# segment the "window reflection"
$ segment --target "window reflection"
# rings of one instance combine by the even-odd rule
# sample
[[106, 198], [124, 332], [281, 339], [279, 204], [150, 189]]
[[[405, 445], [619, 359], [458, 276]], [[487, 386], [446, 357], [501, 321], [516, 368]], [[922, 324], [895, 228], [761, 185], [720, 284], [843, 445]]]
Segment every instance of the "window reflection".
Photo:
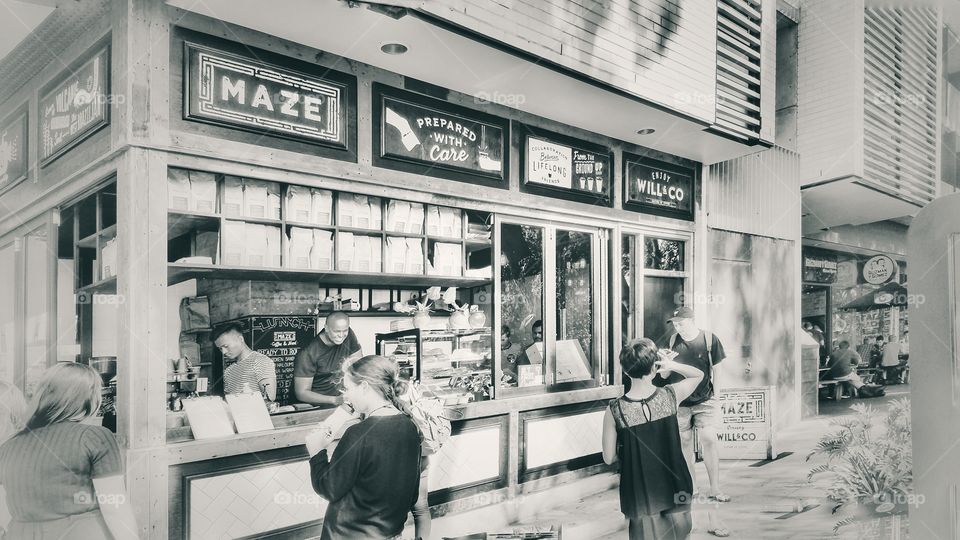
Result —
[[556, 302], [557, 308], [556, 349], [556, 362], [552, 379], [557, 383], [591, 379], [593, 371], [593, 344], [594, 312], [592, 288], [592, 235], [588, 233], [558, 230], [556, 238]]
[[621, 304], [621, 345], [625, 345], [630, 340], [634, 338], [635, 321], [634, 317], [635, 309], [635, 294], [633, 286], [634, 280], [634, 237], [630, 235], [622, 235], [621, 274], [621, 287], [622, 291]]
[[512, 224], [503, 224], [501, 228], [501, 251], [500, 256], [501, 288], [500, 295], [502, 320], [500, 352], [502, 376], [501, 381], [504, 386], [529, 386], [543, 384], [543, 255], [543, 228]]
[[684, 271], [684, 242], [679, 240], [675, 240], [647, 237], [645, 241], [644, 257], [645, 261], [645, 268], [657, 270], [680, 271]]
[[15, 247], [12, 242], [0, 248], [0, 380], [7, 382], [14, 382], [15, 342], [15, 333], [16, 315], [15, 310], [16, 302]]

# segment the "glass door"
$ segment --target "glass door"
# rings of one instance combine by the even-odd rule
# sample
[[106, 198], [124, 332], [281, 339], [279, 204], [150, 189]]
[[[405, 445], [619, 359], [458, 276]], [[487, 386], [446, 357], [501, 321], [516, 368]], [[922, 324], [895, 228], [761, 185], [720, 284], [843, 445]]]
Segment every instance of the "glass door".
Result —
[[632, 339], [643, 337], [649, 338], [662, 345], [667, 342], [673, 330], [667, 319], [677, 307], [684, 306], [694, 307], [689, 289], [690, 265], [688, 248], [689, 238], [675, 237], [659, 234], [628, 233], [621, 235], [621, 345]]

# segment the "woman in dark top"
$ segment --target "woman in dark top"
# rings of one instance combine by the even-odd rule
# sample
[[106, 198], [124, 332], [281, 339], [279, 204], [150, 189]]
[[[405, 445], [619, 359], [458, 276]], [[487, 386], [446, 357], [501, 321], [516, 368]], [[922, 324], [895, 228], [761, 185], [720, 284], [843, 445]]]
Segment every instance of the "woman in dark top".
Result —
[[[650, 339], [638, 339], [626, 344], [619, 355], [623, 371], [631, 381], [630, 390], [622, 397], [611, 402], [605, 413], [602, 443], [603, 458], [608, 465], [620, 460], [620, 496], [621, 510], [629, 522], [629, 539], [634, 540], [681, 540], [688, 537], [692, 528], [689, 503], [693, 492], [692, 479], [683, 454], [676, 414], [678, 404], [695, 390], [704, 373], [696, 368], [675, 362], [666, 350], [659, 354], [655, 344]], [[682, 381], [659, 388], [652, 383], [655, 373], [667, 378], [672, 371], [685, 377]]]
[[344, 366], [344, 397], [364, 419], [346, 429], [331, 457], [327, 448], [310, 458], [311, 478], [315, 492], [330, 501], [323, 522], [322, 540], [349, 539], [391, 539], [401, 534], [408, 514], [418, 498], [421, 448], [419, 431], [398, 398], [406, 388], [399, 378], [395, 364], [386, 358], [370, 355]]
[[8, 495], [7, 501], [12, 519], [8, 531], [9, 537], [28, 540], [54, 539], [61, 540], [135, 539], [139, 532], [125, 491], [120, 450], [113, 434], [101, 426], [81, 423], [97, 414], [101, 399], [101, 377], [95, 370], [83, 364], [63, 363], [49, 368], [42, 377], [34, 395], [35, 410], [23, 430], [0, 446], [0, 483]]

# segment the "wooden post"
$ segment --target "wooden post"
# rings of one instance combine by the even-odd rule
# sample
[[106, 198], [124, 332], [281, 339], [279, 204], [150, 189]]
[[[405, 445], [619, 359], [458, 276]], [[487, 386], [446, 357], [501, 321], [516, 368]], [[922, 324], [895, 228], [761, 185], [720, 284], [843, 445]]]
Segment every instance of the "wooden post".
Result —
[[140, 538], [167, 538], [168, 474], [166, 455], [166, 416], [165, 387], [167, 359], [166, 343], [167, 285], [167, 158], [166, 153], [143, 148], [169, 141], [169, 24], [166, 5], [148, 0], [124, 0], [113, 4], [112, 27], [113, 148], [124, 151], [117, 166], [118, 268], [117, 292], [121, 301], [118, 334], [118, 381], [117, 396], [118, 434], [126, 454], [127, 491], [136, 512]]

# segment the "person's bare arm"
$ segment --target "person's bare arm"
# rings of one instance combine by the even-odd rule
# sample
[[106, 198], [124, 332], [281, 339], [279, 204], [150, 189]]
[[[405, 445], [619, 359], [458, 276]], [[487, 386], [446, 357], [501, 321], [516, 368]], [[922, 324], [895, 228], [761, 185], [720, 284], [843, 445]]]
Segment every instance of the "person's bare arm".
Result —
[[602, 454], [604, 462], [609, 465], [617, 461], [617, 435], [615, 422], [609, 406], [605, 411], [603, 421], [602, 444]]
[[127, 539], [136, 539], [140, 536], [132, 507], [127, 498], [123, 475], [117, 475], [108, 477], [96, 478], [92, 480], [97, 498], [99, 509], [113, 538], [118, 540]]
[[298, 401], [311, 404], [320, 405], [339, 405], [344, 402], [342, 396], [331, 396], [322, 394], [312, 391], [313, 377], [294, 377], [294, 392]]
[[682, 402], [694, 392], [704, 377], [704, 373], [698, 368], [677, 362], [671, 359], [667, 360], [665, 359], [660, 362], [659, 372], [668, 374], [672, 372], [679, 374], [685, 378], [681, 381], [670, 385], [673, 389], [678, 403]]

